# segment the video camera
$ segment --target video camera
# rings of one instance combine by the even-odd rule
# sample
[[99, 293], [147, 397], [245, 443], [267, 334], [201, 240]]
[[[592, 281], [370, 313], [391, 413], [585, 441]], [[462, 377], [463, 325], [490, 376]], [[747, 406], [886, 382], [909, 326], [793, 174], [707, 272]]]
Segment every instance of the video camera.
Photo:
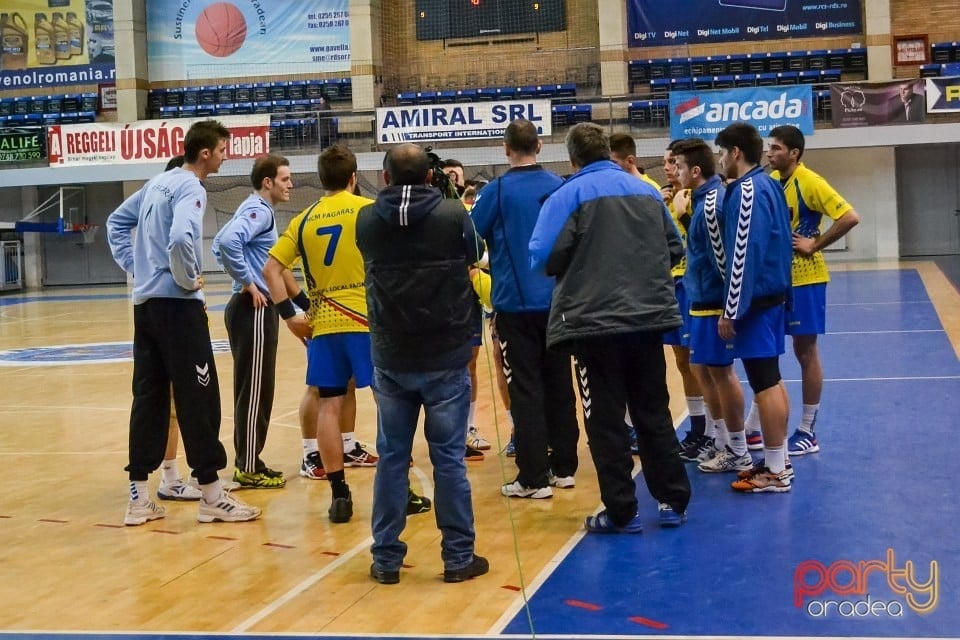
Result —
[[437, 154], [433, 152], [432, 147], [428, 146], [424, 149], [430, 162], [430, 166], [433, 172], [432, 177], [432, 186], [439, 189], [445, 199], [460, 199], [456, 186], [447, 175], [444, 170], [443, 160]]

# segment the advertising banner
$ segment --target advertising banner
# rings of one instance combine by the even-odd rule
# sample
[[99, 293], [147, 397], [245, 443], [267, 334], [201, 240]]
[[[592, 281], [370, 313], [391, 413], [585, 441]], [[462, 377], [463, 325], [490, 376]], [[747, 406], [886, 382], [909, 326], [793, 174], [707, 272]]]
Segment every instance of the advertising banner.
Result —
[[147, 0], [148, 61], [150, 82], [177, 80], [214, 79], [254, 76], [272, 76], [309, 73], [346, 72], [350, 71], [349, 0], [312, 0], [308, 2], [280, 2], [264, 0], [248, 0], [229, 2], [214, 0]]
[[793, 85], [768, 87], [744, 88], [716, 91], [677, 91], [669, 93], [671, 139], [698, 137], [708, 141], [713, 140], [719, 132], [734, 122], [747, 122], [757, 128], [762, 136], [766, 137], [772, 128], [782, 125], [792, 125], [797, 127], [806, 135], [814, 134], [812, 95], [811, 85]]
[[926, 78], [926, 101], [928, 113], [937, 113], [960, 112], [960, 77], [944, 77], [940, 78]]
[[[181, 119], [141, 121], [133, 123], [98, 123], [67, 125], [55, 125], [48, 127], [49, 166], [72, 166], [98, 164], [118, 164], [161, 161], [183, 153], [183, 138], [193, 123], [208, 118], [179, 118]], [[249, 116], [227, 116], [216, 119], [232, 132], [227, 147], [227, 159], [255, 158], [269, 153], [270, 115]]]
[[0, 20], [0, 90], [16, 88], [44, 88], [69, 85], [97, 84], [101, 82], [112, 82], [115, 75], [114, 50], [113, 0], [4, 0]]
[[924, 79], [908, 79], [899, 81], [838, 83], [830, 85], [832, 121], [835, 128], [847, 127], [875, 126], [924, 123], [926, 114]]
[[530, 121], [536, 126], [540, 135], [552, 135], [551, 104], [549, 100], [530, 100], [526, 101], [509, 101], [377, 108], [377, 140], [382, 143], [477, 139], [495, 139], [502, 138], [505, 128], [511, 121], [522, 118]]
[[813, 37], [829, 37], [844, 34], [860, 34], [863, 30], [862, 14], [860, 0], [814, 2], [810, 0], [673, 0], [669, 2], [653, 2], [649, 0], [627, 0], [628, 47], [692, 44], [714, 42]]
[[44, 158], [44, 132], [38, 128], [31, 130], [6, 130], [0, 131], [0, 162], [19, 162], [37, 160]]

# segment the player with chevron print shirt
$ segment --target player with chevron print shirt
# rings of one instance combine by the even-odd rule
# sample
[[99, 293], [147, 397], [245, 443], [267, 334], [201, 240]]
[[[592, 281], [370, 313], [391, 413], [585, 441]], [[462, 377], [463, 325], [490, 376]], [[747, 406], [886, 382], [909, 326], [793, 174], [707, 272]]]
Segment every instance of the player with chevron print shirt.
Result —
[[[792, 478], [786, 467], [785, 446], [789, 401], [779, 368], [779, 356], [784, 353], [785, 331], [785, 307], [791, 293], [792, 238], [789, 211], [780, 185], [763, 172], [759, 164], [763, 151], [763, 140], [755, 127], [745, 123], [734, 123], [719, 133], [716, 139], [723, 174], [730, 180], [722, 204], [721, 222], [725, 259], [723, 309], [717, 326], [720, 338], [734, 342], [734, 353], [742, 361], [759, 409], [764, 442], [765, 464], [757, 467], [732, 485], [735, 490], [747, 492], [785, 492], [790, 490]], [[735, 450], [737, 454], [746, 453], [745, 439], [742, 443], [743, 451]]]

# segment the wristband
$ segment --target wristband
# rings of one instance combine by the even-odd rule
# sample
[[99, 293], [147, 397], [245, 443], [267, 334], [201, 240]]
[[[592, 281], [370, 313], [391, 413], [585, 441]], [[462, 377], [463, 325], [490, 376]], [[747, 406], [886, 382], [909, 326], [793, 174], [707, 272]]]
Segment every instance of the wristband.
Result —
[[308, 311], [310, 307], [310, 301], [307, 295], [306, 295], [302, 289], [292, 300], [298, 307], [304, 311]]
[[280, 317], [284, 320], [288, 320], [297, 314], [296, 309], [290, 299], [286, 299], [285, 301], [279, 302], [275, 305], [278, 310]]

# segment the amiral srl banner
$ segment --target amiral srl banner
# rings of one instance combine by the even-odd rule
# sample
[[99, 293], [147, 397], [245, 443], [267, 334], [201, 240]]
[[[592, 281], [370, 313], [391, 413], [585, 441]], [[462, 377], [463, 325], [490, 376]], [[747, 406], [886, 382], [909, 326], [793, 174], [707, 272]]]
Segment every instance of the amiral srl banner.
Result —
[[473, 103], [464, 103], [377, 108], [377, 141], [383, 143], [418, 142], [475, 139], [501, 139], [509, 122], [518, 119], [527, 119], [536, 126], [540, 136], [552, 135], [551, 106], [550, 100], [530, 100], [526, 101], [504, 101]]

